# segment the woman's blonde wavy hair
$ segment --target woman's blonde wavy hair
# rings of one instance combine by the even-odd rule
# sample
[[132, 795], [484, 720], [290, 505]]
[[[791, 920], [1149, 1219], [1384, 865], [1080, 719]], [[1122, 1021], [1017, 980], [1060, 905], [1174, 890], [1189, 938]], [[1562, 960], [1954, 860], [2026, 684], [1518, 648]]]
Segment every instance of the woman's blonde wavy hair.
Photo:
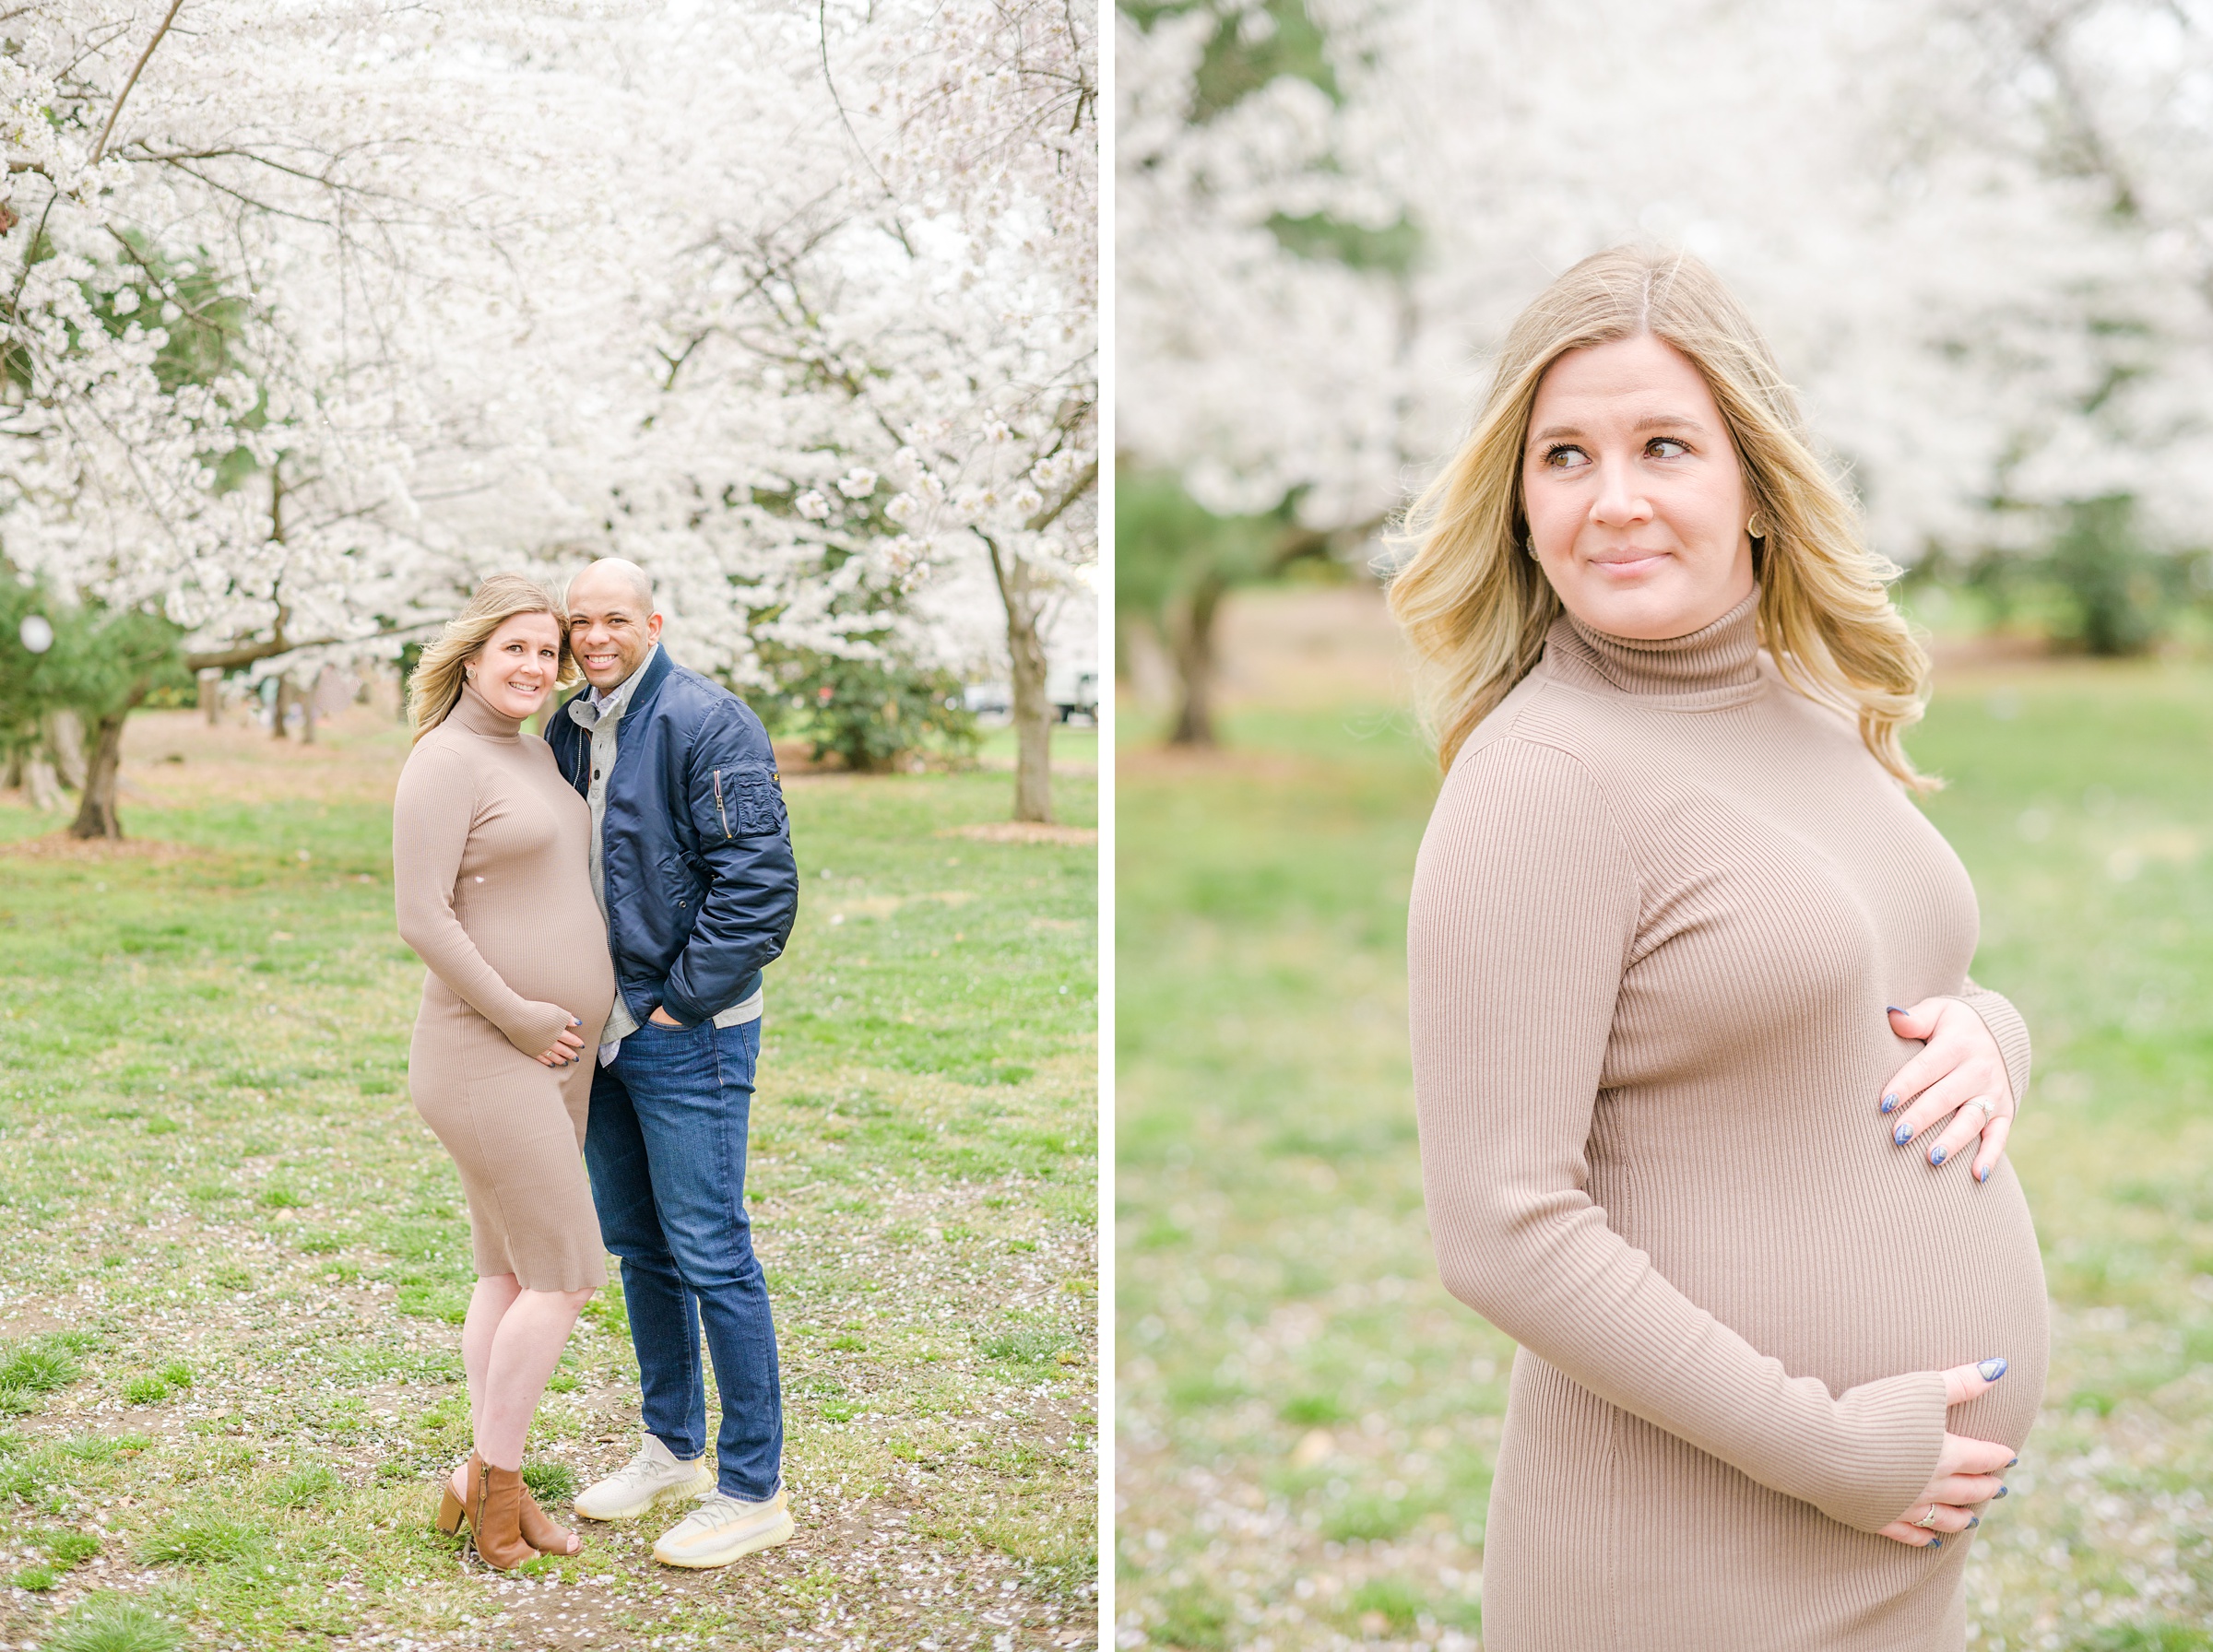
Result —
[[1533, 405], [1543, 374], [1564, 352], [1649, 334], [1680, 350], [1704, 375], [1739, 455], [1751, 506], [1766, 522], [1765, 540], [1754, 540], [1759, 637], [1792, 688], [1854, 716], [1864, 745], [1889, 773], [1918, 793], [1939, 784], [1916, 773], [1902, 749], [1899, 733], [1923, 714], [1929, 660], [1887, 594], [1898, 569], [1865, 545], [1855, 508], [1817, 454], [1795, 395], [1747, 313], [1707, 266], [1686, 253], [1622, 246], [1593, 254], [1560, 276], [1522, 312], [1507, 337], [1487, 397], [1465, 442], [1406, 513], [1399, 537], [1413, 549], [1390, 584], [1390, 604], [1424, 667], [1426, 718], [1446, 769], [1472, 732], [1536, 664], [1561, 603], [1538, 562], [1525, 552], [1521, 471]]
[[462, 611], [423, 652], [408, 680], [408, 713], [415, 741], [419, 740], [444, 721], [459, 700], [465, 681], [465, 668], [502, 624], [516, 616], [545, 612], [555, 619], [561, 637], [555, 691], [571, 687], [583, 678], [570, 647], [568, 616], [564, 607], [538, 583], [521, 574], [503, 572], [488, 576]]

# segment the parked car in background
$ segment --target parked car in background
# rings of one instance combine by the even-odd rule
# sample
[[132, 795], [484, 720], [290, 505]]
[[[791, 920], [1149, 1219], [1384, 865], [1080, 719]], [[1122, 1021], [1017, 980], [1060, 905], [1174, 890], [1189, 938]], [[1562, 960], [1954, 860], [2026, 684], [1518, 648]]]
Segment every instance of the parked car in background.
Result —
[[1095, 724], [1099, 699], [1099, 678], [1096, 669], [1073, 669], [1064, 673], [1048, 671], [1047, 693], [1060, 722], [1069, 723], [1080, 718]]
[[980, 719], [988, 721], [1012, 717], [1012, 694], [1010, 685], [1004, 682], [967, 683], [964, 690], [963, 700], [966, 711]]
[[[1058, 720], [1063, 723], [1078, 721], [1096, 722], [1099, 695], [1098, 671], [1090, 668], [1048, 669], [1046, 694]], [[1012, 716], [1012, 705], [1011, 686], [1003, 681], [965, 684], [962, 701], [968, 713], [989, 723]]]

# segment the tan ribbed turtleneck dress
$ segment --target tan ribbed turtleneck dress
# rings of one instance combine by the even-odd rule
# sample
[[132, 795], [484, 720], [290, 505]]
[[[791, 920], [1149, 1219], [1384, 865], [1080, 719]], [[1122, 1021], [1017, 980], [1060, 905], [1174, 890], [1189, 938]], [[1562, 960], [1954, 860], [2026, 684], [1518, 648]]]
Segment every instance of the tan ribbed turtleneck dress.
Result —
[[[581, 1153], [588, 1111], [593, 1056], [615, 990], [605, 930], [588, 879], [589, 807], [558, 773], [549, 747], [466, 687], [451, 714], [415, 744], [398, 783], [394, 811], [394, 867], [399, 933], [430, 966], [408, 1059], [414, 1105], [456, 1162], [465, 1189], [479, 1277], [513, 1273], [524, 1290], [571, 1292], [605, 1283], [605, 1253]], [[584, 1058], [559, 1069], [537, 1062], [574, 1016]]]
[[2008, 1163], [1978, 1186], [1968, 1152], [1932, 1169], [1928, 1137], [1899, 1148], [1878, 1106], [1884, 1084], [1919, 1046], [1891, 1033], [1885, 1008], [1947, 994], [1971, 1004], [1994, 1032], [2018, 1096], [2029, 1080], [2029, 1038], [2011, 1005], [1967, 979], [1979, 924], [1970, 880], [1943, 839], [1868, 753], [1846, 719], [1788, 689], [1757, 645], [1755, 597], [1693, 636], [1655, 643], [1609, 638], [1562, 617], [1540, 663], [1457, 754], [1422, 844], [1409, 915], [1413, 1038], [1425, 1189], [1441, 1274], [1451, 1292], [1520, 1342], [1486, 1528], [1485, 1652], [1958, 1652], [1964, 1640], [1962, 1570], [1973, 1532], [1923, 1550], [1872, 1535], [1908, 1509], [1930, 1479], [1948, 1418], [1937, 1370], [2003, 1354], [2011, 1370], [1984, 1398], [1948, 1413], [1952, 1432], [2020, 1446], [2039, 1408], [2048, 1357], [2045, 1287], [2029, 1210]]

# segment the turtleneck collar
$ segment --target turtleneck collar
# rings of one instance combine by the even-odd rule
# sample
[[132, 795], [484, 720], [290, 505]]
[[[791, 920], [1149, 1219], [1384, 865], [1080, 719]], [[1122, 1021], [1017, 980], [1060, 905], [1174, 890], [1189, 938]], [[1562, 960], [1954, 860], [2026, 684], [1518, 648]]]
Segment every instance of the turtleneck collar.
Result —
[[1761, 687], [1757, 622], [1758, 589], [1716, 620], [1687, 635], [1665, 640], [1630, 640], [1597, 631], [1565, 612], [1555, 622], [1547, 637], [1546, 658], [1558, 677], [1581, 685], [1696, 709], [1736, 704], [1757, 696]]
[[460, 695], [450, 715], [452, 719], [469, 731], [491, 738], [513, 740], [518, 738], [522, 720], [507, 716], [492, 708], [473, 685], [465, 682]]

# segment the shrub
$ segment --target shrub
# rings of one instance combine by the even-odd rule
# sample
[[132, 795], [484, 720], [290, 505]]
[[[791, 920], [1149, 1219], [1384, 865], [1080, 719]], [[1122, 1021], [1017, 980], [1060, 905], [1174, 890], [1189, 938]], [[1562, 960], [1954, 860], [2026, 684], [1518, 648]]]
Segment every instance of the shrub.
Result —
[[801, 651], [779, 665], [776, 698], [763, 697], [757, 707], [773, 731], [787, 728], [808, 736], [815, 761], [834, 755], [851, 771], [875, 773], [895, 769], [906, 754], [934, 745], [961, 760], [972, 755], [980, 740], [974, 715], [965, 710], [961, 681], [952, 674], [889, 658], [860, 660]]

